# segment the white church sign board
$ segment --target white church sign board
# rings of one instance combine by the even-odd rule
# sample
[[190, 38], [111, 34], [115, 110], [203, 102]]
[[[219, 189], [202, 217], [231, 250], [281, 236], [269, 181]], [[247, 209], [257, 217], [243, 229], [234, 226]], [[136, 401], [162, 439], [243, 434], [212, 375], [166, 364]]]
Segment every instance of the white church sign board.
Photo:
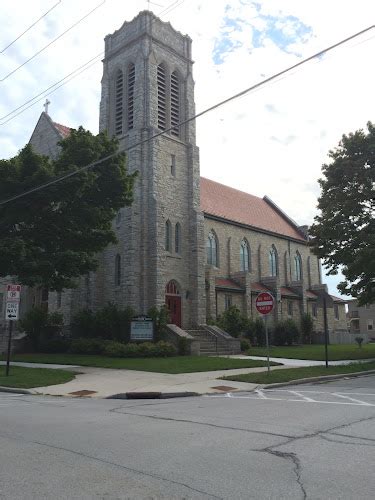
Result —
[[138, 317], [133, 319], [131, 323], [131, 330], [130, 337], [132, 341], [140, 340], [144, 340], [153, 341], [153, 322], [151, 318], [143, 317]]

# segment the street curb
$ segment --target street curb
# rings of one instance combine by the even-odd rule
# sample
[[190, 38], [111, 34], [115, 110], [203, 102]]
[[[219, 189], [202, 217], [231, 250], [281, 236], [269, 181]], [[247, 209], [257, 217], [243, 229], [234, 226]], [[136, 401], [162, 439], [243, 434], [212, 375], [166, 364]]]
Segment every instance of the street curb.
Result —
[[0, 392], [10, 393], [27, 394], [32, 395], [36, 393], [34, 392], [26, 389], [22, 389], [7, 387], [0, 386]]
[[105, 399], [165, 399], [185, 397], [191, 397], [200, 396], [200, 394], [195, 392], [174, 392], [170, 393], [154, 392], [129, 392], [127, 393], [123, 393], [111, 395], [106, 397]]
[[270, 384], [263, 384], [259, 385], [259, 387], [267, 389], [287, 386], [294, 385], [299, 385], [306, 384], [312, 382], [326, 381], [347, 378], [353, 378], [365, 375], [375, 374], [375, 370], [367, 370], [369, 371], [355, 372], [349, 373], [324, 376], [314, 377], [292, 380], [287, 382], [283, 382]]

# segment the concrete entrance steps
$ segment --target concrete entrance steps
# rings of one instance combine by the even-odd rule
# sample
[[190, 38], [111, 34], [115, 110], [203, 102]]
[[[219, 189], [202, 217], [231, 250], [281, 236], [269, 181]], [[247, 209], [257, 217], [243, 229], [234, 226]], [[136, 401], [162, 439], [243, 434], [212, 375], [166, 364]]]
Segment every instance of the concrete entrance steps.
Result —
[[187, 330], [185, 331], [200, 342], [200, 355], [227, 355], [236, 354], [240, 352], [235, 343], [233, 343], [233, 338], [229, 337], [224, 331], [222, 336], [220, 330], [212, 331], [209, 330], [208, 327], [202, 327], [202, 328]]

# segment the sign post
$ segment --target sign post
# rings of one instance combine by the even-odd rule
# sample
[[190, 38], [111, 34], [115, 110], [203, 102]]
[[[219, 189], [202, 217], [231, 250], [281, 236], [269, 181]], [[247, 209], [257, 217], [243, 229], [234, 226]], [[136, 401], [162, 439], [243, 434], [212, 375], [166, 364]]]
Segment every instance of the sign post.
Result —
[[255, 305], [258, 312], [264, 316], [265, 324], [266, 347], [267, 349], [267, 373], [270, 374], [270, 362], [269, 360], [270, 356], [269, 345], [268, 326], [267, 322], [268, 314], [273, 311], [274, 305], [274, 297], [270, 293], [266, 292], [262, 292], [257, 296]]
[[21, 289], [21, 285], [7, 284], [7, 295], [5, 313], [5, 318], [9, 323], [9, 330], [7, 351], [6, 368], [6, 376], [9, 376], [10, 363], [13, 322], [19, 320], [19, 308]]

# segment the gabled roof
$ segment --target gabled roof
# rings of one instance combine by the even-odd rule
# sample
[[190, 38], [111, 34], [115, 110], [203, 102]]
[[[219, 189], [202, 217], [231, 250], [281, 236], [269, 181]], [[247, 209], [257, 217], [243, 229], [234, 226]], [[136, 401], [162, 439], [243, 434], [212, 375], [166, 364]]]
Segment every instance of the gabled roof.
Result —
[[318, 295], [312, 291], [307, 289], [306, 294], [307, 299], [311, 299], [316, 300], [318, 299]]
[[251, 283], [251, 290], [253, 293], [266, 292], [270, 292], [270, 289], [268, 288], [264, 285], [258, 282], [255, 282]]
[[71, 132], [71, 128], [68, 127], [63, 125], [56, 122], [52, 122], [54, 126], [58, 131], [63, 138], [65, 138], [69, 136]]
[[215, 278], [215, 284], [216, 288], [227, 289], [229, 289], [233, 291], [243, 291], [243, 289], [239, 284], [232, 280], [227, 278], [222, 278], [218, 277], [220, 278]]
[[232, 188], [205, 178], [201, 177], [201, 210], [206, 214], [230, 221], [235, 222], [258, 229], [298, 240], [302, 242], [307, 241], [298, 229], [298, 226], [280, 210], [276, 208], [275, 204], [266, 197], [262, 199], [253, 195]]
[[300, 298], [300, 297], [296, 292], [291, 289], [287, 287], [280, 287], [280, 292], [282, 296], [298, 298]]

